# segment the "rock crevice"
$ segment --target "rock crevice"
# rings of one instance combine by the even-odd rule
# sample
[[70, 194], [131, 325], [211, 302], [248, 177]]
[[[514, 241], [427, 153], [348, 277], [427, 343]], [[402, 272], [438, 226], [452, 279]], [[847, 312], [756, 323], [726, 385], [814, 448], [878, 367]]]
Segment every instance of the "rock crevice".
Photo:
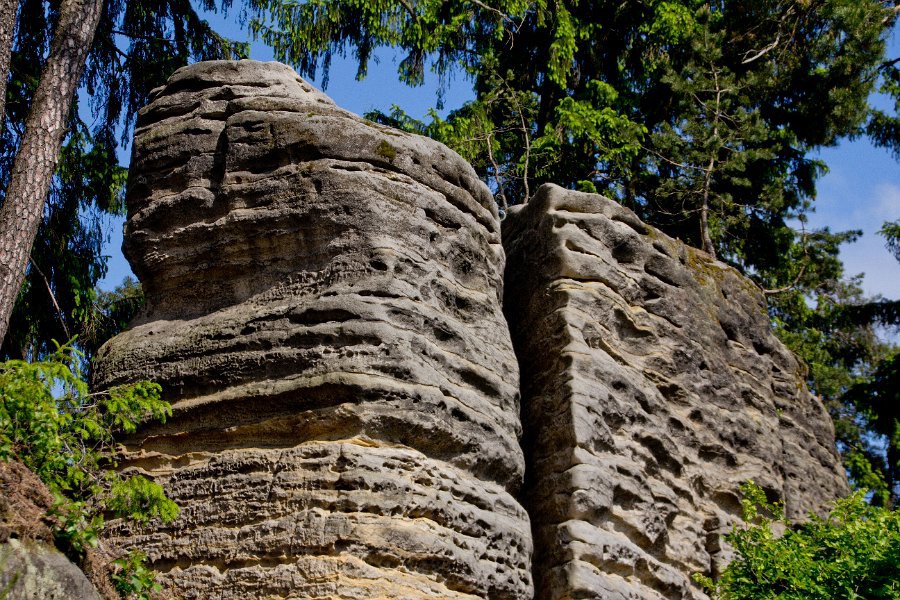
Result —
[[464, 160], [440, 143], [368, 122], [341, 109], [282, 64], [222, 61], [181, 68], [139, 114], [128, 190], [125, 250], [148, 298], [140, 319], [99, 351], [94, 383], [102, 387], [144, 379], [158, 381], [175, 410], [172, 418], [124, 439], [123, 466], [159, 480], [183, 509], [176, 523], [141, 528], [115, 522], [108, 536], [123, 547], [140, 547], [177, 598], [345, 598], [620, 599], [703, 598], [689, 574], [716, 571], [730, 558], [719, 540], [738, 516], [740, 483], [752, 477], [799, 518], [846, 491], [827, 413], [805, 389], [800, 364], [772, 335], [759, 289], [735, 271], [645, 225], [633, 213], [604, 198], [544, 185], [526, 206], [512, 208], [502, 231], [491, 193]]

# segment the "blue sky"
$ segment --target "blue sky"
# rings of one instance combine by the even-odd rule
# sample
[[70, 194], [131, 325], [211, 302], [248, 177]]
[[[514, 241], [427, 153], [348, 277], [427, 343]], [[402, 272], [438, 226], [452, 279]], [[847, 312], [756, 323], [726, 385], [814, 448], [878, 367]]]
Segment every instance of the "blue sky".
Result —
[[[861, 229], [864, 235], [858, 242], [844, 246], [841, 253], [848, 275], [864, 273], [863, 288], [867, 295], [879, 294], [887, 298], [900, 299], [900, 263], [886, 250], [883, 239], [876, 234], [884, 221], [900, 219], [900, 165], [886, 150], [875, 148], [865, 140], [843, 141], [839, 146], [822, 150], [818, 156], [828, 164], [829, 172], [819, 181], [815, 212], [809, 216], [809, 226], [815, 228], [828, 226], [834, 231]], [[381, 51], [370, 65], [368, 76], [364, 81], [355, 81], [356, 66], [352, 59], [346, 60], [336, 59], [332, 67], [327, 92], [341, 107], [359, 114], [375, 109], [387, 112], [396, 103], [414, 117], [425, 119], [428, 109], [435, 104], [437, 79], [426, 75], [425, 85], [412, 89], [397, 80], [397, 58], [387, 51]], [[110, 257], [108, 273], [100, 286], [109, 290], [131, 272], [121, 252], [123, 221], [115, 219], [111, 224], [112, 235], [104, 250]], [[444, 114], [472, 97], [470, 83], [461, 76], [451, 80], [445, 98]], [[246, 35], [221, 16], [211, 15], [210, 19], [221, 32], [236, 39], [246, 39]], [[271, 50], [256, 42], [251, 48], [251, 59], [272, 60]], [[891, 44], [892, 55], [897, 56], [900, 48], [895, 36]], [[122, 153], [123, 160], [127, 160], [129, 149]]]

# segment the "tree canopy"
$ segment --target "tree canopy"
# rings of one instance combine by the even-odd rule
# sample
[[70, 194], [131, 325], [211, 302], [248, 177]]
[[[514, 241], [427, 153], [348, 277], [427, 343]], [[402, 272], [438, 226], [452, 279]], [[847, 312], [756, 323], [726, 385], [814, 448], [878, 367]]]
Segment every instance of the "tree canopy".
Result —
[[836, 502], [827, 518], [812, 516], [804, 523], [794, 524], [785, 519], [782, 505], [768, 501], [764, 492], [751, 481], [744, 485], [742, 502], [744, 526], [735, 527], [725, 538], [735, 549], [735, 558], [715, 580], [696, 574], [695, 578], [715, 600], [766, 598], [789, 600], [872, 599], [899, 599], [900, 592], [900, 512], [871, 506], [864, 501], [864, 490]]
[[401, 81], [422, 83], [428, 63], [440, 79], [456, 68], [464, 69], [473, 80], [477, 98], [432, 130], [463, 151], [510, 201], [525, 201], [524, 192], [545, 181], [602, 192], [627, 204], [649, 222], [687, 242], [762, 273], [775, 284], [791, 280], [779, 264], [797, 238], [785, 222], [806, 210], [824, 165], [808, 157], [811, 150], [858, 131], [868, 114], [868, 100], [884, 50], [884, 34], [893, 17], [881, 2], [848, 0], [725, 2], [651, 0], [639, 2], [580, 1], [424, 2], [353, 2], [322, 0], [299, 4], [270, 0], [254, 0], [251, 30], [304, 75], [327, 74], [332, 56], [353, 51], [363, 77], [374, 47], [397, 46], [407, 55], [398, 68]]

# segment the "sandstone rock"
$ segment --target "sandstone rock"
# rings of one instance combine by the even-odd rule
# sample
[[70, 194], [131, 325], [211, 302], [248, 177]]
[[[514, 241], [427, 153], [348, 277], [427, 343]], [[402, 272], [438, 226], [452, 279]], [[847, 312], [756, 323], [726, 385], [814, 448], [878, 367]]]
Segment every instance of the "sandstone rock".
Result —
[[370, 123], [342, 110], [283, 65], [244, 61], [201, 63], [179, 70], [139, 114], [130, 176], [125, 251], [149, 298], [145, 315], [98, 353], [94, 382], [101, 387], [143, 379], [158, 381], [174, 407], [174, 417], [127, 440], [124, 465], [161, 481], [183, 509], [175, 524], [141, 530], [119, 523], [110, 530], [113, 542], [143, 549], [174, 593], [183, 598], [530, 598], [530, 521], [515, 497], [525, 466], [519, 443], [518, 369], [500, 305], [504, 259], [495, 204], [469, 165], [440, 143]]
[[800, 518], [848, 490], [834, 447], [832, 422], [820, 402], [806, 391], [800, 365], [771, 333], [761, 291], [731, 268], [644, 225], [632, 212], [605, 198], [546, 185], [527, 205], [512, 209], [504, 224], [504, 244], [507, 250], [506, 308], [522, 373], [524, 442], [529, 471], [527, 504], [534, 526], [536, 598], [643, 599], [704, 597], [689, 580], [690, 573], [716, 571], [729, 557], [719, 540], [739, 515], [739, 485], [751, 477], [773, 497], [785, 501], [788, 517]]

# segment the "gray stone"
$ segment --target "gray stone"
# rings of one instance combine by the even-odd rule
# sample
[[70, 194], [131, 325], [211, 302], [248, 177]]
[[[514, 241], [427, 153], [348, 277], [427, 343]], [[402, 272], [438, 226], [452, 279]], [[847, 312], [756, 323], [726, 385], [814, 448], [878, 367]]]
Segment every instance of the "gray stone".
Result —
[[526, 503], [534, 525], [536, 598], [644, 599], [705, 597], [688, 579], [693, 572], [716, 573], [731, 556], [719, 540], [739, 517], [739, 486], [751, 478], [774, 499], [784, 500], [788, 517], [802, 518], [848, 490], [835, 448], [832, 422], [820, 401], [808, 393], [798, 360], [772, 335], [761, 291], [737, 271], [641, 223], [632, 212], [605, 198], [544, 185], [527, 205], [512, 208], [503, 229], [507, 258], [505, 306], [521, 368], [524, 438], [529, 471]]
[[[505, 276], [507, 315], [519, 362], [499, 303], [504, 290], [504, 253], [495, 203], [470, 166], [440, 143], [370, 123], [340, 109], [283, 65], [243, 61], [202, 63], [178, 71], [139, 115], [127, 199], [125, 250], [149, 298], [144, 315], [98, 352], [94, 384], [103, 387], [148, 378], [162, 384], [175, 414], [167, 423], [147, 426], [124, 442], [124, 470], [144, 473], [162, 483], [183, 512], [174, 524], [143, 527], [113, 521], [107, 541], [149, 554], [150, 563], [176, 598], [532, 598], [532, 524], [517, 498], [524, 498], [533, 519], [536, 598], [660, 599], [704, 598], [690, 580], [691, 572], [717, 573], [731, 556], [721, 539], [739, 516], [739, 485], [751, 477], [774, 499], [784, 500], [789, 518], [802, 518], [848, 490], [834, 447], [831, 421], [804, 386], [804, 372], [794, 357], [772, 336], [763, 298], [756, 286], [727, 266], [648, 227], [636, 215], [603, 197], [546, 186], [525, 206], [511, 209], [502, 233], [509, 257]], [[519, 389], [526, 434], [520, 447]]]
[[500, 305], [504, 260], [496, 208], [490, 193], [468, 164], [440, 143], [370, 123], [342, 110], [283, 65], [242, 61], [201, 63], [179, 70], [139, 114], [127, 196], [126, 253], [147, 294], [147, 309], [130, 330], [111, 340], [98, 354], [94, 384], [102, 387], [149, 378], [160, 383], [175, 412], [167, 424], [148, 426], [125, 442], [124, 467], [159, 480], [183, 509], [175, 524], [142, 529], [114, 522], [107, 535], [113, 543], [143, 550], [172, 592], [183, 598], [530, 598], [532, 591], [530, 568], [532, 545], [528, 516], [515, 498], [524, 473], [519, 421], [518, 368]]
[[65, 556], [51, 545], [37, 541], [24, 541], [12, 538], [0, 544], [0, 596], [6, 600], [100, 600], [98, 593], [82, 571]]
[[53, 506], [53, 495], [37, 476], [20, 462], [0, 460], [0, 598], [7, 600], [100, 600], [101, 596], [83, 571], [55, 547], [52, 529], [55, 520], [49, 514]]

